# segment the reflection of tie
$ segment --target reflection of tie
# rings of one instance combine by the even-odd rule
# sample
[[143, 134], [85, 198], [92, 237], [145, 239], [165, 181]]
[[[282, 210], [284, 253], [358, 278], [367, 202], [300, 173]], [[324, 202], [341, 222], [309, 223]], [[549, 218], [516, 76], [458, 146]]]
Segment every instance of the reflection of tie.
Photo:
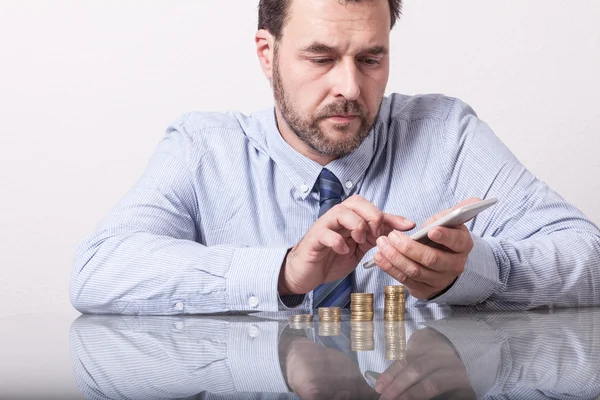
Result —
[[[352, 286], [352, 273], [337, 281], [322, 284], [315, 289], [313, 293], [313, 308], [324, 307], [345, 307], [349, 305]], [[343, 188], [340, 182], [333, 173], [324, 168], [319, 176], [318, 182], [320, 198], [320, 203], [319, 218], [334, 206], [342, 201]]]

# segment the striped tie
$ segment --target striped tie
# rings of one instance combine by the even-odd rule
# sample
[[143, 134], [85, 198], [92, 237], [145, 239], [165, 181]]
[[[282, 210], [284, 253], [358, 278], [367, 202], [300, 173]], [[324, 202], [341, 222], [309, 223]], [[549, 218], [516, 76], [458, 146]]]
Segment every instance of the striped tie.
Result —
[[[350, 300], [350, 294], [352, 290], [352, 274], [350, 274], [340, 280], [322, 284], [313, 291], [313, 308], [326, 307], [345, 307], [349, 306]], [[318, 183], [320, 196], [320, 203], [319, 218], [331, 208], [342, 201], [343, 188], [340, 182], [333, 173], [326, 169], [323, 169], [319, 177]]]

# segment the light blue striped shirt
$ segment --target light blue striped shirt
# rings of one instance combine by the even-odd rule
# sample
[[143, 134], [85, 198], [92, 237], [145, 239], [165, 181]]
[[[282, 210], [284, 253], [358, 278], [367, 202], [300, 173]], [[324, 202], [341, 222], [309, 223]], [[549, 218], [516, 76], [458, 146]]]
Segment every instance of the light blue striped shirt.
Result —
[[[318, 193], [313, 189], [322, 167], [291, 148], [280, 136], [272, 108], [247, 116], [240, 113], [188, 113], [176, 121], [159, 144], [141, 178], [92, 233], [76, 249], [70, 289], [71, 303], [83, 313], [156, 314], [278, 311], [286, 308], [277, 294], [278, 273], [288, 249], [299, 241], [317, 219], [319, 207]], [[475, 242], [464, 272], [447, 292], [432, 301], [439, 304], [472, 305], [492, 309], [523, 309], [544, 306], [600, 305], [600, 231], [585, 216], [528, 171], [463, 101], [439, 95], [408, 96], [395, 94], [384, 99], [373, 131], [355, 152], [326, 166], [343, 182], [346, 198], [357, 193], [387, 213], [402, 215], [417, 222], [417, 227], [431, 216], [469, 197], [499, 197], [500, 202], [467, 224]], [[354, 276], [354, 291], [375, 293], [375, 308], [383, 307], [383, 286], [398, 283], [378, 268], [368, 270], [358, 267]], [[299, 308], [311, 308], [312, 298], [310, 292]], [[375, 248], [364, 259], [372, 258]], [[409, 307], [416, 300], [409, 296]]]

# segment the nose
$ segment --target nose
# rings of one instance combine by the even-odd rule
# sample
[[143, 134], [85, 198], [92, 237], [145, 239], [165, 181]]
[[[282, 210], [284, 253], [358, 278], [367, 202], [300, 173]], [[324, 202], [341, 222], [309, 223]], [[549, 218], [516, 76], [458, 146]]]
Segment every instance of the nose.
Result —
[[333, 87], [335, 97], [343, 97], [349, 101], [357, 100], [360, 95], [360, 73], [354, 61], [346, 60], [339, 63], [335, 71], [335, 84]]

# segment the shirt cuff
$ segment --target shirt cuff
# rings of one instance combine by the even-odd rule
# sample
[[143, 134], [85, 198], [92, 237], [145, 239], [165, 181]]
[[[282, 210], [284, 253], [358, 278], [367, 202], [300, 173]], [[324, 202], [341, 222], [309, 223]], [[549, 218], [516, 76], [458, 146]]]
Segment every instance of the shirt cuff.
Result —
[[499, 269], [491, 246], [488, 242], [481, 238], [472, 234], [474, 246], [467, 259], [464, 271], [449, 289], [442, 294], [423, 303], [433, 303], [455, 305], [473, 305], [481, 303], [491, 296], [497, 289], [500, 285], [499, 276]]
[[281, 371], [278, 348], [280, 329], [280, 324], [276, 321], [268, 321], [264, 322], [252, 322], [232, 324], [227, 348], [232, 376], [237, 392], [270, 393], [288, 393], [289, 390]]
[[273, 312], [279, 311], [280, 303], [278, 292], [278, 279], [282, 264], [288, 251], [287, 248], [244, 248], [236, 249], [233, 256], [227, 278], [226, 289], [228, 300], [228, 307], [230, 311], [243, 311], [248, 312], [269, 311]]

